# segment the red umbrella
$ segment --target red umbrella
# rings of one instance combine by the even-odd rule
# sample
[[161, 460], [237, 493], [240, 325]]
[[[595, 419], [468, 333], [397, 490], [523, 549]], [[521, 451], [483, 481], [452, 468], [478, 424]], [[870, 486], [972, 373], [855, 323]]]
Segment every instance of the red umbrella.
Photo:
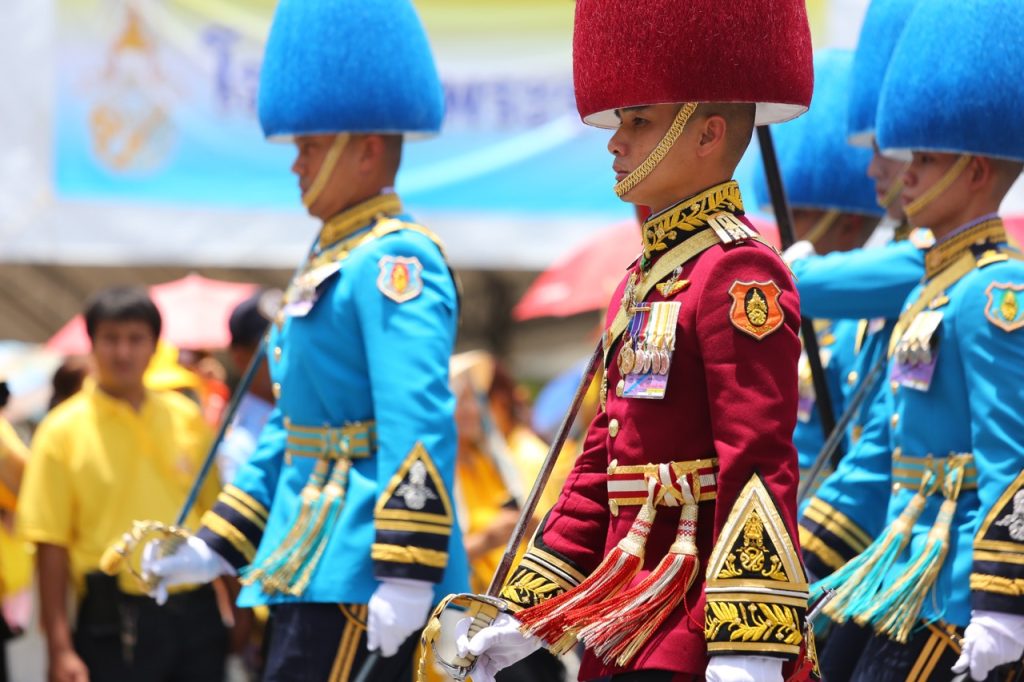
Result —
[[513, 310], [513, 317], [518, 321], [549, 316], [562, 317], [584, 312], [600, 310], [605, 307], [628, 266], [639, 254], [641, 243], [638, 225], [635, 221], [629, 220], [602, 230], [586, 241], [583, 246], [561, 257], [535, 280]]
[[[162, 317], [162, 337], [179, 348], [194, 349], [217, 349], [226, 347], [230, 341], [228, 320], [233, 309], [259, 287], [255, 284], [214, 280], [192, 273], [181, 279], [151, 286], [148, 290]], [[88, 353], [91, 347], [82, 315], [76, 315], [46, 342], [46, 348], [67, 355]]]
[[1024, 216], [1009, 216], [1004, 218], [1004, 224], [1011, 241], [1015, 243], [1018, 247], [1024, 243]]
[[[535, 280], [513, 310], [513, 317], [519, 321], [542, 317], [563, 317], [585, 312], [604, 309], [627, 268], [640, 252], [639, 226], [633, 221], [626, 221], [602, 230], [581, 247], [561, 257]], [[778, 230], [770, 221], [749, 217], [759, 231], [772, 243], [778, 244]]]

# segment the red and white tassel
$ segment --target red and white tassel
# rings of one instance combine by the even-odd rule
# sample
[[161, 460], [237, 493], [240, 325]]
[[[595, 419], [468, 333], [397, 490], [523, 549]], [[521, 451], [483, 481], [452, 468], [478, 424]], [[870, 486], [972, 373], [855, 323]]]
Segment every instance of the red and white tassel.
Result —
[[577, 609], [567, 615], [566, 619], [577, 632], [580, 640], [608, 665], [626, 666], [683, 600], [694, 581], [699, 569], [696, 539], [699, 490], [699, 480], [694, 476], [694, 490], [685, 479], [680, 481], [683, 500], [683, 506], [675, 540], [666, 556], [662, 558], [654, 570], [639, 583], [612, 599], [596, 605]]
[[654, 490], [657, 484], [650, 480], [648, 497], [626, 535], [588, 577], [574, 588], [518, 613], [517, 617], [523, 625], [522, 631], [527, 634], [537, 636], [548, 644], [552, 653], [561, 654], [572, 648], [576, 642], [576, 633], [566, 619], [566, 615], [575, 609], [591, 604], [600, 603], [613, 597], [628, 585], [643, 565], [645, 544], [650, 533], [655, 514]]

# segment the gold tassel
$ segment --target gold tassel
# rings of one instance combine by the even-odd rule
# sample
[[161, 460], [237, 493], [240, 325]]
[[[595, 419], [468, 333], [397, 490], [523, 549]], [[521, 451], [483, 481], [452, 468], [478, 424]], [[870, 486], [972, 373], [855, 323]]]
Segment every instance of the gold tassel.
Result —
[[869, 547], [834, 573], [812, 586], [812, 592], [829, 589], [836, 589], [836, 596], [822, 611], [835, 622], [843, 623], [870, 607], [888, 571], [901, 554], [909, 542], [915, 524], [925, 508], [936, 475], [929, 471], [924, 474], [920, 488], [899, 516]]
[[[313, 574], [328, 545], [337, 518], [344, 504], [351, 461], [346, 459], [341, 459], [336, 463], [330, 479], [324, 489], [318, 517], [314, 523], [312, 532], [307, 536], [306, 540], [296, 553], [296, 558], [301, 571], [287, 592], [293, 596], [301, 596], [310, 582]], [[311, 552], [312, 556], [307, 557]]]
[[300, 494], [300, 508], [298, 516], [285, 537], [274, 552], [257, 566], [244, 570], [239, 581], [244, 585], [251, 585], [260, 582], [264, 591], [269, 594], [285, 591], [286, 586], [281, 580], [278, 573], [294, 552], [295, 545], [303, 540], [308, 531], [314, 510], [318, 505], [323, 488], [326, 482], [330, 466], [330, 460], [319, 460], [310, 475]]
[[889, 589], [884, 592], [871, 608], [857, 617], [856, 621], [862, 625], [872, 624], [876, 631], [900, 643], [906, 643], [917, 622], [925, 598], [934, 586], [948, 553], [950, 542], [950, 529], [956, 512], [958, 496], [961, 490], [967, 458], [959, 457], [952, 460], [947, 466], [944, 488], [945, 499], [941, 506], [935, 522], [927, 535], [925, 545], [900, 578]]

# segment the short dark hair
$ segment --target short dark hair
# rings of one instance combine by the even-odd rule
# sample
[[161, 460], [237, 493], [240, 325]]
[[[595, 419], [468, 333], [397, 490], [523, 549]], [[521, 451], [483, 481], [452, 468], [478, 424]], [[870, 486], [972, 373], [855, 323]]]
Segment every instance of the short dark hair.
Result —
[[105, 321], [138, 321], [146, 323], [153, 331], [154, 339], [160, 338], [162, 322], [160, 313], [153, 301], [143, 289], [131, 286], [116, 286], [99, 291], [92, 296], [87, 303], [84, 313], [87, 332], [91, 340], [95, 341], [95, 336], [98, 325]]

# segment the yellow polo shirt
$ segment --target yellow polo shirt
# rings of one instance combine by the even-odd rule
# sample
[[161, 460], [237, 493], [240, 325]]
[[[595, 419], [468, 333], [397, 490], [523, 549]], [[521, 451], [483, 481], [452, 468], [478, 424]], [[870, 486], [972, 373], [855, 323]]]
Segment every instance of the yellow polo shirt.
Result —
[[[14, 428], [7, 420], [0, 416], [0, 467], [8, 466], [14, 459], [24, 463], [28, 456], [28, 449], [21, 440]], [[5, 485], [0, 482], [0, 509], [14, 510], [16, 503], [16, 495]], [[12, 471], [11, 476], [15, 475]]]
[[[128, 403], [111, 397], [89, 381], [80, 392], [55, 408], [40, 424], [34, 437], [18, 503], [18, 524], [27, 541], [67, 547], [70, 555], [72, 580], [80, 594], [86, 573], [98, 570], [100, 558], [105, 549], [131, 527], [133, 520], [154, 520], [173, 523], [211, 443], [211, 433], [195, 403], [178, 393], [148, 391], [140, 410], [134, 410]], [[220, 487], [215, 475], [210, 475], [185, 525], [198, 528], [200, 515], [212, 506]], [[130, 580], [122, 580], [122, 589], [137, 591]]]

